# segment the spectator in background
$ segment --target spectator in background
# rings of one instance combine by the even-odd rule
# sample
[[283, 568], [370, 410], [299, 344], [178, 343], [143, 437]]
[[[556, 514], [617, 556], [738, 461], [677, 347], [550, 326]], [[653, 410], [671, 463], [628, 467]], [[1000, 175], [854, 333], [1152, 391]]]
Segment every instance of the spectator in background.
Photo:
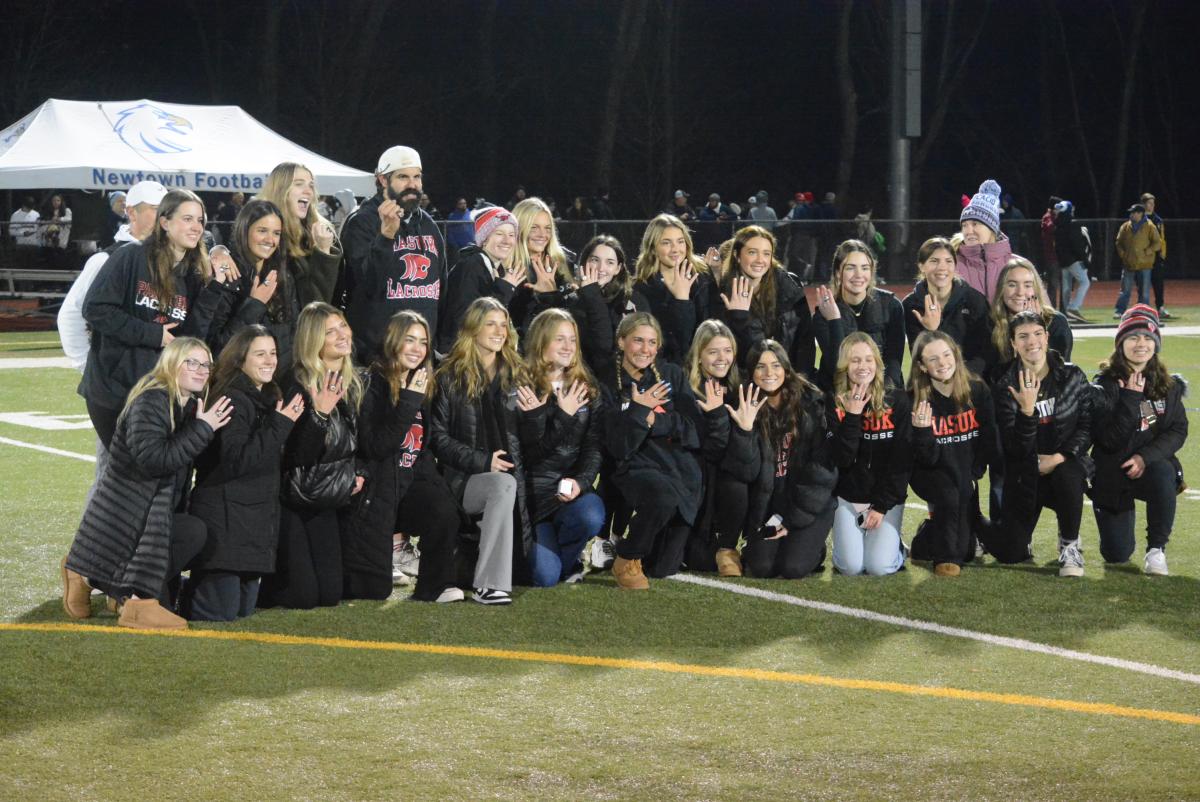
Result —
[[685, 223], [694, 221], [696, 217], [695, 211], [690, 206], [688, 200], [689, 194], [681, 189], [677, 189], [674, 194], [672, 203], [668, 205], [664, 212], [674, 216]]
[[340, 234], [342, 226], [347, 218], [358, 208], [357, 200], [352, 190], [346, 188], [336, 191], [335, 197], [338, 206], [330, 220]]
[[108, 247], [114, 243], [116, 234], [120, 227], [127, 222], [126, 211], [126, 192], [116, 191], [109, 194], [109, 209], [98, 245], [102, 248]]
[[566, 214], [566, 219], [573, 222], [582, 222], [589, 221], [593, 219], [592, 211], [588, 207], [586, 199], [582, 196], [575, 196], [571, 207]]
[[1020, 209], [1013, 204], [1013, 199], [1011, 193], [1003, 193], [1001, 200], [1001, 214], [1008, 225], [1007, 232], [1014, 245], [1016, 252], [1021, 253], [1029, 253], [1028, 240], [1026, 234], [1027, 230], [1025, 225], [1028, 218]]
[[747, 200], [751, 205], [747, 213], [747, 219], [753, 220], [768, 231], [772, 231], [778, 219], [776, 212], [769, 204], [769, 196], [765, 190], [761, 190]]
[[1164, 305], [1164, 297], [1165, 261], [1167, 257], [1167, 243], [1165, 235], [1165, 225], [1163, 219], [1156, 212], [1156, 197], [1150, 193], [1143, 193], [1140, 199], [1146, 210], [1146, 216], [1157, 228], [1161, 245], [1160, 251], [1156, 256], [1154, 266], [1151, 273], [1151, 280], [1157, 312], [1160, 320], [1170, 319], [1171, 315]]
[[506, 208], [511, 211], [513, 207], [520, 202], [526, 199], [527, 195], [526, 188], [522, 185], [518, 185], [515, 190], [513, 195], [506, 204]]
[[614, 219], [614, 215], [609, 196], [609, 192], [607, 188], [602, 187], [597, 189], [596, 193], [591, 202], [591, 208], [595, 219], [600, 220], [609, 220]]
[[[1053, 276], [1060, 266], [1057, 257], [1055, 232], [1056, 226], [1057, 213], [1053, 208], [1063, 199], [1052, 195], [1049, 199], [1047, 208], [1041, 218], [1041, 238], [1043, 259], [1041, 263], [1049, 275]], [[1061, 306], [1065, 306], [1059, 298], [1052, 297], [1051, 301], [1057, 303]], [[1066, 291], [1063, 287], [1064, 296]]]
[[957, 273], [969, 284], [989, 298], [994, 298], [1000, 273], [1013, 254], [1008, 237], [1000, 232], [1000, 201], [1001, 187], [996, 181], [989, 179], [983, 182], [960, 214], [961, 240], [956, 250]]
[[1116, 238], [1116, 249], [1123, 265], [1121, 290], [1116, 302], [1114, 317], [1120, 320], [1128, 305], [1136, 278], [1140, 303], [1146, 304], [1150, 299], [1151, 274], [1161, 249], [1161, 240], [1156, 226], [1147, 220], [1146, 207], [1139, 203], [1130, 207], [1128, 211], [1129, 218], [1119, 229]]
[[34, 199], [30, 196], [25, 196], [22, 200], [21, 207], [12, 213], [10, 220], [10, 233], [16, 245], [34, 247], [40, 245], [39, 229], [38, 222], [41, 216], [34, 208]]
[[814, 278], [821, 279], [816, 273], [818, 239], [809, 222], [816, 218], [817, 210], [813, 203], [814, 197], [811, 192], [803, 191], [795, 194], [794, 198], [796, 202], [788, 215], [788, 220], [793, 221], [790, 230], [787, 265], [788, 269], [800, 276], [806, 283]]
[[433, 220], [441, 220], [443, 217], [439, 210], [432, 203], [430, 196], [426, 193], [422, 192], [419, 201], [419, 207], [427, 213]]
[[222, 203], [218, 209], [216, 217], [218, 237], [218, 242], [227, 242], [234, 222], [245, 203], [245, 196], [243, 192], [234, 192], [230, 196], [228, 201]]
[[72, 213], [70, 208], [66, 205], [63, 195], [55, 193], [51, 198], [44, 214], [41, 219], [43, 244], [48, 247], [61, 250], [67, 247], [70, 236]]
[[[1088, 270], [1091, 254], [1090, 244], [1084, 233], [1082, 225], [1074, 219], [1074, 206], [1070, 200], [1061, 200], [1054, 206], [1055, 218], [1054, 225], [1056, 262], [1061, 265], [1062, 291], [1064, 313], [1069, 320], [1077, 322], [1087, 322], [1082, 313], [1082, 306], [1090, 285]], [[1076, 285], [1072, 293], [1072, 281]]]
[[721, 198], [719, 194], [715, 193], [711, 193], [705, 206], [700, 209], [698, 215], [698, 219], [703, 222], [724, 221], [736, 220], [736, 216], [729, 206], [721, 202]]
[[472, 219], [471, 210], [465, 197], [459, 197], [456, 201], [454, 210], [447, 216], [446, 239], [449, 252], [447, 259], [449, 265], [457, 264], [459, 252], [464, 248], [474, 243], [474, 225]]

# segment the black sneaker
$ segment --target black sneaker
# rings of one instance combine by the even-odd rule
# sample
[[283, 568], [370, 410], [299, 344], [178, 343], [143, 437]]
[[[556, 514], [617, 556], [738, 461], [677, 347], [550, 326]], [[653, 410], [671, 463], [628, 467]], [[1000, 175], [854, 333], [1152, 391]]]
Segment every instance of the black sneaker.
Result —
[[472, 599], [476, 602], [487, 605], [507, 605], [512, 603], [512, 598], [509, 592], [497, 589], [485, 588], [477, 588], [472, 595]]

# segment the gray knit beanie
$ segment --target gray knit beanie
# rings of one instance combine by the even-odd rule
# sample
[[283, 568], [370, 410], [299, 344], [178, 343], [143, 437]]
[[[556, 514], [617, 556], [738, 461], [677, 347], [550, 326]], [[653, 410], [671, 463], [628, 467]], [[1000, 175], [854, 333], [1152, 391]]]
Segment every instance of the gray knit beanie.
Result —
[[989, 179], [981, 184], [978, 191], [971, 199], [967, 206], [963, 208], [960, 217], [960, 225], [967, 220], [974, 220], [982, 223], [998, 235], [1000, 231], [1000, 205], [1001, 187], [996, 181]]

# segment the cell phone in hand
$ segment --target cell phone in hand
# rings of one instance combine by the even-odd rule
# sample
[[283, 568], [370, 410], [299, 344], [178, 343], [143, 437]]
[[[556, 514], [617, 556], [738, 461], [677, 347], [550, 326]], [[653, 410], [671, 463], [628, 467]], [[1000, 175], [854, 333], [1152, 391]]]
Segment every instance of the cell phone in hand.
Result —
[[558, 495], [567, 496], [572, 492], [573, 484], [570, 479], [561, 479], [558, 485]]

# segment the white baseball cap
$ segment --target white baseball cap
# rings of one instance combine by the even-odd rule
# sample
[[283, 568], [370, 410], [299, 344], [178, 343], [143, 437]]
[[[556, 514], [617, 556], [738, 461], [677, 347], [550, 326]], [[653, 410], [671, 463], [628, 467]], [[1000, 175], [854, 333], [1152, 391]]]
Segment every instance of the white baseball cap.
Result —
[[167, 192], [166, 188], [158, 182], [150, 180], [144, 180], [132, 186], [126, 197], [126, 206], [132, 207], [145, 203], [155, 206], [159, 205]]
[[414, 167], [419, 169], [422, 167], [419, 153], [411, 147], [397, 145], [389, 148], [380, 156], [375, 175], [382, 175], [401, 169]]

